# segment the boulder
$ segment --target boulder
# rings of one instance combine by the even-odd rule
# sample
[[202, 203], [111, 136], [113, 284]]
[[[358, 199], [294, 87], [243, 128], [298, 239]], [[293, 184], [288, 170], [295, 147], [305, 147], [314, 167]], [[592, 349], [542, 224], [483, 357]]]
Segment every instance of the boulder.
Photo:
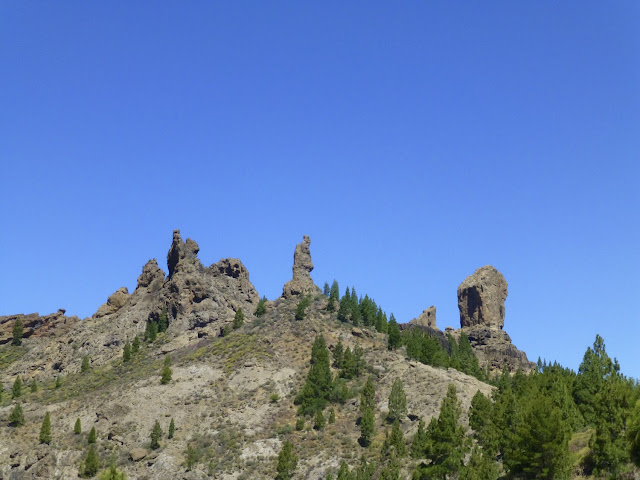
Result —
[[422, 314], [417, 318], [412, 319], [409, 323], [422, 326], [429, 327], [436, 329], [437, 328], [436, 323], [436, 306], [430, 306], [422, 312]]
[[297, 245], [294, 252], [293, 275], [292, 280], [286, 283], [283, 288], [282, 298], [290, 298], [297, 295], [316, 294], [320, 294], [323, 292], [316, 286], [311, 278], [310, 273], [314, 268], [310, 252], [310, 237], [305, 235], [302, 242]]
[[505, 311], [505, 302], [507, 295], [507, 283], [501, 273], [493, 267], [488, 265], [478, 269], [461, 283], [457, 291], [461, 328], [469, 327], [477, 325], [502, 329], [504, 325]]
[[152, 284], [157, 284], [158, 289], [164, 280], [164, 273], [158, 266], [156, 258], [150, 260], [145, 264], [141, 273], [137, 280], [137, 285], [136, 290], [147, 287], [152, 286]]

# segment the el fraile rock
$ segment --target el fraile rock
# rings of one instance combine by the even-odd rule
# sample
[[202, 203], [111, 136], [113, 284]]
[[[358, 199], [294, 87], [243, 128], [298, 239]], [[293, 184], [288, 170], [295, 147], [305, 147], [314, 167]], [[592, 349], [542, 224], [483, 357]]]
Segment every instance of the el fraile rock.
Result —
[[309, 236], [305, 235], [302, 242], [297, 245], [294, 252], [293, 275], [292, 280], [286, 283], [283, 288], [282, 298], [290, 298], [297, 295], [316, 294], [320, 294], [323, 292], [316, 286], [311, 278], [310, 273], [314, 267], [311, 257], [310, 250], [310, 240]]

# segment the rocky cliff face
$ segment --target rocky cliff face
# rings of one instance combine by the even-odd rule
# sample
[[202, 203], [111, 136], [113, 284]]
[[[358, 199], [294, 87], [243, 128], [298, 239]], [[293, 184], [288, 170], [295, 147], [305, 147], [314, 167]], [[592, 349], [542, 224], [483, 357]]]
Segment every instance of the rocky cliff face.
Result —
[[37, 313], [27, 314], [21, 314], [5, 316], [0, 316], [0, 346], [11, 342], [13, 334], [13, 328], [18, 318], [20, 319], [23, 325], [23, 338], [53, 337], [63, 335], [75, 327], [80, 320], [77, 316], [67, 317], [63, 308], [54, 313], [47, 315], [41, 316]]
[[503, 329], [505, 316], [505, 302], [508, 292], [508, 285], [502, 274], [492, 266], [485, 266], [478, 269], [464, 280], [458, 288], [458, 301], [461, 330], [454, 332], [454, 336], [459, 337], [461, 331], [467, 334], [482, 367], [487, 367], [492, 371], [515, 371], [519, 369], [529, 373], [536, 365], [528, 361], [525, 353], [519, 350], [513, 345], [509, 336]]
[[316, 286], [310, 276], [310, 273], [314, 268], [310, 252], [310, 238], [305, 235], [302, 242], [297, 245], [294, 252], [293, 275], [292, 280], [286, 283], [283, 288], [282, 298], [290, 298], [297, 295], [316, 294], [322, 293], [319, 287]]

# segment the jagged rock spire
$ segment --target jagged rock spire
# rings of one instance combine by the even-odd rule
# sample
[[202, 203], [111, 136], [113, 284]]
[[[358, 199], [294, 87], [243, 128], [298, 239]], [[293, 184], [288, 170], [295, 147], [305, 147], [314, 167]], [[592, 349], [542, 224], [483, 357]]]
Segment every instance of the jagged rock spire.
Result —
[[430, 306], [422, 312], [422, 313], [419, 317], [412, 319], [409, 323], [422, 326], [433, 328], [437, 328], [436, 323], [436, 306]]
[[302, 242], [297, 245], [294, 252], [293, 275], [293, 279], [284, 285], [282, 297], [287, 298], [298, 295], [305, 294], [316, 294], [321, 293], [320, 288], [316, 286], [310, 276], [310, 273], [314, 268], [310, 252], [310, 240], [309, 236], [305, 235]]
[[172, 277], [179, 262], [186, 258], [190, 258], [195, 259], [199, 250], [198, 244], [193, 240], [189, 238], [184, 242], [182, 241], [179, 228], [173, 231], [173, 240], [167, 256], [168, 278]]

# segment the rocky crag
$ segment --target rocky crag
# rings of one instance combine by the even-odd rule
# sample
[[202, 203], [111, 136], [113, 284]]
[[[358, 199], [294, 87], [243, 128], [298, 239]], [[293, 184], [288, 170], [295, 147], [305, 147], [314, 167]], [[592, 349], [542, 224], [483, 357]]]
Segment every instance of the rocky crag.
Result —
[[[310, 428], [295, 431], [296, 411], [294, 400], [308, 371], [311, 346], [316, 335], [323, 334], [331, 351], [338, 345], [363, 348], [368, 372], [349, 387], [358, 390], [368, 374], [376, 378], [377, 430], [376, 445], [382, 444], [388, 426], [384, 416], [391, 387], [395, 379], [402, 378], [407, 396], [408, 415], [400, 425], [407, 439], [415, 433], [420, 416], [427, 424], [438, 412], [449, 384], [455, 384], [463, 411], [462, 424], [468, 425], [466, 413], [477, 390], [489, 395], [493, 387], [461, 372], [407, 361], [402, 351], [388, 351], [386, 334], [340, 322], [336, 312], [327, 312], [327, 299], [309, 276], [313, 268], [307, 236], [295, 247], [292, 279], [284, 285], [282, 297], [268, 303], [264, 316], [254, 316], [259, 297], [241, 261], [227, 258], [205, 268], [198, 258], [199, 244], [175, 231], [167, 256], [167, 276], [154, 258], [145, 264], [132, 293], [121, 287], [89, 318], [67, 317], [63, 309], [52, 315], [16, 315], [0, 317], [0, 383], [7, 392], [18, 374], [27, 385], [34, 381], [41, 387], [17, 400], [0, 400], [0, 479], [76, 479], [86, 453], [86, 433], [94, 426], [98, 432], [97, 450], [102, 459], [114, 458], [119, 468], [132, 479], [198, 479], [208, 477], [232, 480], [274, 478], [276, 457], [285, 438], [293, 439], [300, 459], [296, 478], [320, 479], [339, 466], [340, 460], [358, 458], [363, 452], [357, 442], [359, 409], [357, 397], [335, 406], [336, 423], [319, 432]], [[465, 281], [479, 292], [464, 313], [463, 331], [467, 332], [481, 361], [493, 367], [515, 369], [518, 361], [524, 366], [527, 357], [512, 346], [504, 330], [504, 302], [499, 291], [484, 295], [495, 282]], [[145, 343], [129, 363], [122, 363], [124, 342], [143, 336], [147, 322], [166, 314], [169, 326], [155, 343]], [[159, 450], [149, 449], [149, 435], [157, 419], [166, 433], [171, 417], [176, 421], [176, 435], [170, 440], [163, 436]], [[446, 335], [435, 326], [435, 307], [430, 307], [414, 322], [446, 341]], [[52, 444], [38, 444], [38, 432], [45, 411], [52, 413]], [[26, 426], [18, 428], [8, 427], [7, 416], [18, 400], [23, 404]], [[19, 316], [24, 326], [23, 346], [10, 346], [11, 329]], [[173, 380], [165, 386], [159, 382], [164, 356], [172, 356]], [[304, 320], [294, 320], [296, 308], [303, 295], [310, 299]], [[245, 313], [245, 324], [237, 330], [227, 329], [239, 308]], [[188, 470], [185, 465], [188, 447], [203, 454]], [[92, 360], [89, 372], [80, 373], [80, 365], [86, 355]], [[83, 433], [75, 436], [72, 429], [77, 418], [82, 421]], [[408, 459], [401, 478], [409, 476], [413, 465]], [[54, 385], [57, 377], [63, 378], [60, 388]]]

